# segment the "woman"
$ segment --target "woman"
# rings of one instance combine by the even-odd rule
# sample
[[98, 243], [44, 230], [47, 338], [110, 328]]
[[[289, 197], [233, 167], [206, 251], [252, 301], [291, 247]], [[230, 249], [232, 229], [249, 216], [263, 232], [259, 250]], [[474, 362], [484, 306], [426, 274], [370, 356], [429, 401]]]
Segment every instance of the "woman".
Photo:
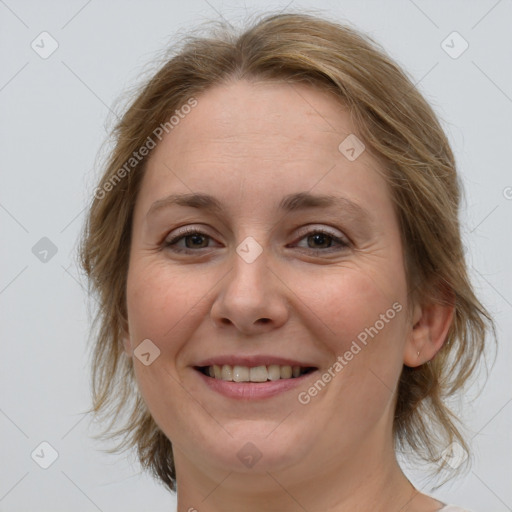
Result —
[[398, 451], [416, 455], [443, 470], [462, 470], [469, 450], [444, 400], [461, 389], [478, 364], [492, 320], [474, 294], [467, 274], [458, 221], [459, 191], [453, 153], [433, 111], [400, 68], [373, 41], [350, 28], [309, 15], [285, 14], [266, 16], [239, 36], [225, 29], [209, 38], [189, 38], [139, 93], [116, 128], [116, 143], [92, 204], [81, 247], [82, 262], [100, 301], [93, 370], [94, 412], [113, 417], [125, 410], [131, 414], [125, 425], [110, 435], [123, 437], [120, 447], [136, 447], [141, 463], [172, 491], [177, 491], [178, 511], [274, 510], [427, 512], [457, 510], [416, 489], [403, 473], [396, 459]]

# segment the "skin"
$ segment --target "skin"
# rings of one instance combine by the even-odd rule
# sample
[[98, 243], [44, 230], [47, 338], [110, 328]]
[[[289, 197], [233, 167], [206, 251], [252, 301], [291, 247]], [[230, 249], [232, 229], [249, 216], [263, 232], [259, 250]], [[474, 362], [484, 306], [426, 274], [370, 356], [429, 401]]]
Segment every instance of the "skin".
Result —
[[[173, 444], [177, 473], [178, 511], [222, 511], [236, 509], [247, 511], [378, 511], [423, 512], [440, 510], [442, 503], [417, 491], [402, 473], [393, 451], [392, 424], [397, 384], [403, 365], [418, 366], [433, 358], [444, 342], [454, 311], [447, 307], [425, 304], [407, 310], [407, 287], [398, 221], [377, 159], [367, 150], [351, 162], [337, 147], [354, 130], [348, 113], [331, 95], [310, 86], [265, 82], [237, 81], [212, 88], [197, 98], [199, 103], [152, 151], [135, 207], [127, 288], [128, 323], [124, 346], [128, 356], [146, 338], [159, 348], [160, 356], [148, 367], [133, 357], [136, 380], [153, 418]], [[253, 355], [266, 354], [309, 361], [319, 369], [315, 378], [292, 390], [264, 400], [234, 400], [209, 389], [193, 367], [201, 360], [221, 354]], [[305, 391], [347, 351], [358, 334], [374, 324], [396, 302], [404, 307], [306, 406], [297, 401], [298, 392]], [[297, 192], [334, 195], [349, 198], [368, 211], [368, 223], [342, 209], [316, 208], [286, 213], [276, 209], [283, 196]], [[200, 192], [214, 195], [223, 205], [222, 213], [216, 214], [189, 207], [174, 206], [146, 216], [152, 204], [170, 194]], [[252, 264], [241, 258], [235, 250], [250, 235], [264, 250]], [[189, 248], [189, 253], [178, 253], [163, 244], [179, 234], [185, 225], [196, 229], [208, 236], [177, 241], [178, 248]], [[262, 457], [253, 467], [245, 467], [236, 455], [247, 442], [253, 442]], [[350, 242], [345, 248], [329, 238], [320, 241], [310, 234], [321, 227]]]

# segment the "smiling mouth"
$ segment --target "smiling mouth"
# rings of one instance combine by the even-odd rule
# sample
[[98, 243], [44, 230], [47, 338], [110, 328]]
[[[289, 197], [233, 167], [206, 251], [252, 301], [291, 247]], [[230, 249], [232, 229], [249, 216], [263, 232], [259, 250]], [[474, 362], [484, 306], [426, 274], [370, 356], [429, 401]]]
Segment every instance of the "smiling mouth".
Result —
[[216, 365], [195, 367], [196, 370], [208, 377], [219, 380], [234, 382], [242, 382], [261, 383], [280, 380], [297, 378], [316, 370], [316, 367], [307, 367], [284, 365], [261, 365], [252, 367], [235, 365], [226, 365]]

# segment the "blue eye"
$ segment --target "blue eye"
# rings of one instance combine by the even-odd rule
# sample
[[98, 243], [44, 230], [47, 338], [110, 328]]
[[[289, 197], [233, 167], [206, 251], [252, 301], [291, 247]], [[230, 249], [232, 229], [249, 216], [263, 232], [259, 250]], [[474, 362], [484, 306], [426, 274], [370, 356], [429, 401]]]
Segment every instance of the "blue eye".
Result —
[[[163, 247], [177, 253], [187, 253], [196, 252], [196, 250], [212, 248], [208, 244], [210, 236], [196, 229], [190, 228], [183, 231], [171, 239], [163, 242]], [[314, 252], [331, 252], [345, 249], [350, 246], [347, 241], [325, 230], [315, 229], [304, 234], [299, 240], [312, 239], [314, 244], [318, 244], [324, 247], [312, 247], [309, 242], [306, 248]], [[180, 241], [184, 241], [185, 247], [177, 245]], [[333, 247], [333, 242], [340, 247]]]

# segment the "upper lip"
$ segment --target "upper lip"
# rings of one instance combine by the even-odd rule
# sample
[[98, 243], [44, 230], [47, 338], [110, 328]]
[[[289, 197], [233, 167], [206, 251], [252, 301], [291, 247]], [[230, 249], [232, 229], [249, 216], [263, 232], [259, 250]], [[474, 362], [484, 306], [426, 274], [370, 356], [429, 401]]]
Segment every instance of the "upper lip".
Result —
[[309, 367], [315, 367], [315, 365], [288, 358], [271, 355], [261, 355], [245, 356], [225, 355], [212, 357], [202, 360], [193, 366], [200, 367], [204, 367], [216, 365], [220, 366], [224, 365], [253, 367], [266, 365], [295, 366], [299, 366], [304, 368]]

